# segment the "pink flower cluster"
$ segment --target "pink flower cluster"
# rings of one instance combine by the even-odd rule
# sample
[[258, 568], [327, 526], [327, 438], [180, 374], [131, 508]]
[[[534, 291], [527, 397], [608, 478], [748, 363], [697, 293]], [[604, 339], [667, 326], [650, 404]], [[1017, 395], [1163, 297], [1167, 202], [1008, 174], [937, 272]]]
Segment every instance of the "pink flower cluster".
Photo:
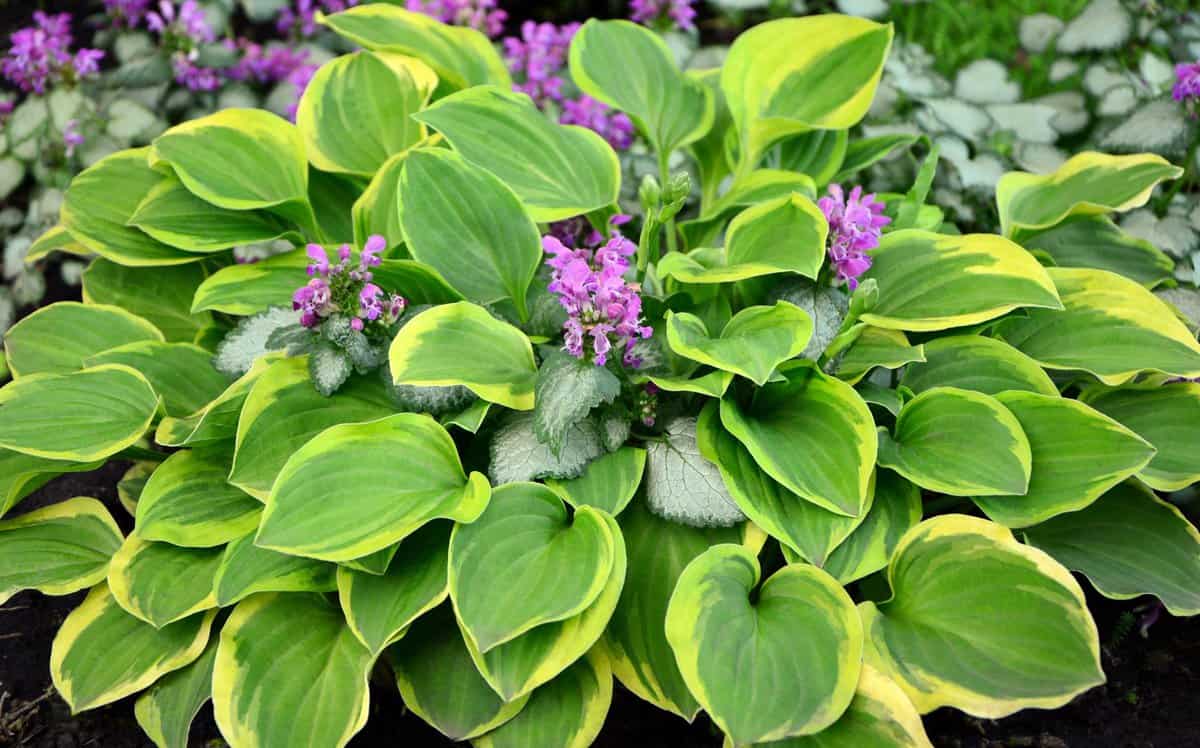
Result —
[[40, 94], [45, 93], [47, 85], [65, 81], [69, 83], [96, 74], [105, 52], [94, 49], [80, 49], [72, 54], [70, 49], [73, 39], [70, 29], [71, 16], [68, 12], [51, 15], [36, 10], [33, 14], [34, 25], [17, 30], [10, 35], [11, 48], [0, 66], [3, 76], [22, 91]]
[[328, 14], [340, 12], [358, 4], [359, 0], [295, 0], [294, 4], [286, 6], [280, 13], [276, 22], [276, 27], [280, 34], [288, 34], [295, 30], [299, 36], [307, 38], [314, 35], [318, 31], [318, 26], [315, 16], [318, 10]]
[[1178, 64], [1175, 69], [1176, 81], [1172, 90], [1172, 95], [1175, 100], [1181, 102], [1200, 99], [1200, 62]]
[[852, 189], [848, 200], [840, 184], [831, 184], [828, 188], [828, 195], [817, 202], [829, 224], [829, 241], [828, 254], [831, 262], [836, 269], [837, 282], [845, 282], [852, 291], [857, 288], [858, 278], [871, 267], [871, 259], [866, 253], [878, 246], [882, 227], [890, 223], [891, 219], [883, 214], [884, 204], [875, 200], [875, 194], [862, 195], [862, 187], [856, 186]]
[[584, 94], [578, 100], [566, 100], [562, 102], [563, 112], [559, 120], [560, 124], [581, 126], [591, 129], [603, 137], [616, 150], [626, 150], [633, 144], [634, 126], [628, 116], [621, 112], [612, 112], [607, 105]]
[[406, 0], [406, 6], [408, 10], [425, 14], [444, 23], [473, 28], [492, 38], [498, 37], [503, 31], [508, 14], [497, 7], [496, 0]]
[[307, 269], [309, 275], [314, 277], [308, 283], [296, 290], [293, 296], [293, 309], [302, 311], [300, 324], [309, 328], [317, 328], [330, 315], [337, 313], [352, 315], [351, 328], [362, 331], [367, 323], [378, 321], [390, 325], [402, 315], [407, 305], [405, 298], [395, 294], [386, 297], [381, 288], [374, 284], [370, 268], [379, 266], [382, 262], [381, 255], [387, 245], [385, 238], [379, 235], [371, 235], [364, 244], [357, 265], [351, 263], [352, 250], [349, 244], [342, 244], [338, 250], [338, 264], [332, 264], [326, 250], [318, 244], [309, 244], [306, 249], [311, 262]]
[[116, 27], [124, 26], [130, 28], [138, 26], [147, 12], [151, 0], [104, 0], [105, 12]]
[[230, 79], [241, 81], [251, 81], [264, 84], [271, 84], [286, 80], [297, 69], [307, 64], [309, 53], [305, 50], [296, 50], [286, 47], [274, 47], [269, 50], [259, 44], [244, 39], [236, 43], [227, 39], [226, 46], [230, 48], [240, 48], [242, 55], [237, 64], [225, 71], [225, 76]]
[[207, 22], [203, 10], [195, 0], [184, 0], [177, 9], [171, 0], [160, 0], [157, 9], [146, 14], [146, 25], [149, 30], [163, 36], [172, 35], [183, 38], [194, 44], [211, 43], [215, 40], [214, 32]]
[[684, 30], [693, 30], [696, 11], [692, 6], [693, 0], [631, 0], [630, 5], [631, 14], [629, 19], [648, 26], [664, 24], [668, 26], [676, 26]]
[[628, 258], [636, 252], [635, 244], [614, 231], [611, 237], [602, 245], [594, 249], [568, 247], [552, 235], [543, 236], [543, 250], [550, 256], [547, 263], [553, 270], [549, 291], [557, 295], [569, 315], [564, 327], [564, 349], [575, 358], [586, 358], [585, 343], [596, 366], [604, 366], [613, 347], [623, 351], [623, 365], [635, 369], [642, 363], [633, 353], [633, 344], [639, 339], [649, 338], [653, 332], [652, 328], [642, 324], [641, 314], [642, 306], [638, 286], [625, 281], [624, 276], [629, 267]]

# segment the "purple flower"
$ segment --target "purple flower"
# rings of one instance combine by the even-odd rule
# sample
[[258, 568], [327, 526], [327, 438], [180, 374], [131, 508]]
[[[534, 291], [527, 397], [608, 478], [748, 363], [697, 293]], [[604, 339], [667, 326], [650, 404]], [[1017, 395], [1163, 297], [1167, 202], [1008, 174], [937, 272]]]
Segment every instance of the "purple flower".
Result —
[[382, 264], [381, 254], [387, 247], [387, 240], [381, 235], [371, 235], [364, 244], [357, 263], [352, 262], [354, 249], [348, 244], [342, 244], [337, 251], [338, 264], [331, 263], [328, 251], [319, 244], [307, 244], [306, 253], [311, 262], [307, 267], [308, 274], [315, 277], [295, 292], [292, 307], [302, 311], [301, 324], [310, 328], [319, 326], [326, 317], [337, 312], [353, 315], [350, 323], [354, 330], [363, 330], [367, 323], [379, 321], [391, 326], [406, 310], [407, 301], [399, 295], [388, 295], [373, 282], [369, 268]]
[[9, 98], [0, 99], [0, 124], [3, 124], [12, 113], [15, 107], [15, 101]]
[[290, 119], [294, 122], [297, 114], [299, 102], [318, 68], [318, 65], [308, 64], [303, 64], [298, 67], [289, 74], [287, 78], [288, 82], [292, 84], [294, 91], [295, 98], [292, 104], [288, 108], [287, 112]]
[[192, 44], [211, 43], [215, 40], [214, 32], [205, 19], [203, 10], [195, 0], [184, 0], [177, 9], [171, 0], [159, 0], [156, 10], [146, 14], [147, 28], [164, 37], [169, 35], [190, 40]]
[[381, 297], [382, 293], [382, 289], [372, 283], [366, 283], [363, 287], [359, 294], [359, 309], [358, 316], [364, 318], [369, 321], [374, 321], [378, 319], [383, 315], [384, 309]]
[[186, 55], [182, 53], [177, 53], [172, 60], [175, 81], [193, 91], [213, 91], [219, 89], [222, 83], [220, 72], [215, 69], [198, 66]]
[[300, 324], [309, 328], [313, 328], [319, 325], [322, 319], [330, 314], [334, 309], [331, 300], [332, 296], [330, 286], [324, 278], [314, 278], [295, 292], [293, 296], [293, 310], [302, 310]]
[[548, 101], [561, 101], [565, 80], [560, 74], [567, 60], [567, 53], [571, 40], [579, 27], [578, 22], [559, 27], [549, 23], [538, 23], [527, 21], [521, 25], [520, 37], [506, 37], [503, 41], [506, 61], [510, 69], [519, 80], [514, 85], [514, 89], [530, 96], [539, 107], [544, 107]]
[[306, 64], [308, 59], [308, 52], [304, 50], [295, 50], [285, 47], [276, 47], [267, 52], [261, 45], [242, 39], [237, 45], [242, 51], [242, 56], [236, 65], [225, 71], [225, 76], [233, 80], [258, 82], [264, 84], [272, 84], [286, 80], [298, 69]]
[[578, 125], [591, 129], [603, 137], [614, 149], [623, 150], [630, 148], [633, 141], [634, 126], [626, 114], [613, 111], [604, 103], [582, 94], [579, 99], [562, 101], [563, 111], [558, 122], [565, 125]]
[[85, 142], [85, 138], [78, 130], [78, 120], [72, 119], [65, 124], [63, 131], [63, 140], [65, 147], [65, 154], [68, 159], [73, 156], [76, 148]]
[[148, 9], [151, 0], [104, 0], [105, 11], [110, 18], [113, 26], [120, 27], [134, 28], [138, 26]]
[[693, 30], [696, 12], [692, 5], [693, 0], [630, 0], [631, 20], [649, 26], [659, 25], [668, 28], [676, 26], [684, 30]]
[[328, 14], [341, 12], [358, 4], [359, 0], [295, 0], [294, 5], [290, 5], [281, 10], [276, 22], [276, 28], [280, 34], [288, 34], [294, 30], [302, 37], [311, 37], [317, 32], [318, 26], [315, 16], [316, 12], [320, 10]]
[[482, 32], [492, 39], [501, 34], [508, 14], [497, 8], [496, 0], [406, 0], [405, 6], [407, 10], [424, 14], [447, 24], [470, 27]]
[[74, 56], [72, 63], [75, 74], [79, 77], [85, 77], [97, 74], [99, 71], [99, 63], [105, 55], [104, 51], [84, 48], [77, 51]]
[[831, 184], [828, 188], [828, 195], [817, 202], [829, 224], [829, 240], [828, 255], [836, 270], [836, 280], [847, 284], [851, 290], [857, 289], [857, 278], [871, 267], [871, 259], [866, 253], [878, 246], [882, 227], [890, 223], [891, 219], [883, 214], [884, 204], [875, 200], [875, 194], [862, 195], [862, 188], [855, 185], [847, 199], [840, 184]]
[[328, 256], [324, 248], [315, 243], [311, 243], [306, 246], [306, 254], [313, 262], [307, 266], [307, 272], [310, 276], [317, 275], [328, 276], [330, 269], [330, 265]]
[[1172, 90], [1172, 95], [1175, 100], [1181, 102], [1200, 99], [1200, 62], [1178, 64], [1175, 69], [1176, 81]]
[[382, 263], [381, 254], [387, 247], [386, 239], [381, 235], [375, 234], [369, 236], [364, 244], [362, 252], [362, 263], [364, 267], [377, 267]]
[[44, 94], [48, 85], [65, 80], [68, 84], [98, 72], [98, 64], [105, 54], [101, 50], [82, 49], [73, 55], [70, 50], [72, 39], [70, 30], [71, 16], [67, 13], [50, 15], [37, 10], [33, 14], [34, 25], [20, 29], [10, 35], [11, 48], [0, 66], [0, 73], [22, 91]]

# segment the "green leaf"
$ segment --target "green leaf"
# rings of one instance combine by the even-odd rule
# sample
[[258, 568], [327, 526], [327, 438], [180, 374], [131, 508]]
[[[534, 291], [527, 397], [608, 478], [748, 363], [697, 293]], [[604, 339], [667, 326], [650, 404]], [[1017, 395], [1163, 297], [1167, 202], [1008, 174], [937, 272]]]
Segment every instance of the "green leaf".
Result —
[[159, 629], [131, 615], [118, 605], [105, 584], [99, 584], [91, 589], [86, 599], [66, 618], [56, 636], [51, 650], [50, 671], [55, 688], [75, 713], [105, 705], [145, 689], [166, 674], [184, 667], [200, 656], [206, 646], [215, 611], [195, 615]]
[[469, 406], [458, 412], [439, 418], [441, 424], [448, 427], [452, 425], [474, 434], [478, 432], [489, 413], [491, 408], [491, 403], [477, 398]]
[[464, 299], [461, 293], [452, 288], [444, 278], [433, 267], [414, 260], [385, 260], [373, 270], [375, 282], [385, 288], [400, 290], [410, 305], [430, 304], [432, 305], [453, 303]]
[[471, 523], [482, 513], [490, 497], [490, 486], [480, 473], [464, 474], [453, 439], [430, 416], [415, 414], [398, 414], [368, 423], [336, 425], [325, 430], [292, 454], [272, 485], [255, 543], [263, 548], [330, 561], [357, 559], [396, 543], [433, 518], [448, 518]]
[[909, 364], [925, 362], [924, 344], [912, 345], [906, 335], [901, 331], [869, 326], [863, 327], [853, 342], [840, 358], [836, 371], [838, 377], [855, 384], [878, 366], [894, 371]]
[[[233, 745], [260, 746], [343, 746], [365, 725], [368, 715], [368, 680], [373, 658], [353, 634], [337, 608], [319, 595], [292, 593], [258, 595], [240, 603], [222, 628], [214, 669], [212, 693], [215, 719], [222, 735]], [[312, 707], [315, 698], [320, 707]]]
[[556, 457], [549, 447], [538, 440], [534, 430], [534, 415], [528, 412], [512, 412], [500, 423], [489, 445], [489, 475], [496, 485], [545, 478], [569, 479], [579, 477], [590, 462], [605, 453], [607, 447], [602, 441], [601, 426], [593, 419], [586, 419], [577, 423], [568, 430], [562, 449]]
[[739, 545], [716, 545], [695, 558], [681, 574], [666, 614], [666, 634], [685, 682], [716, 724], [738, 745], [815, 733], [834, 723], [850, 704], [859, 675], [863, 644], [863, 628], [847, 593], [827, 574], [808, 565], [786, 565], [759, 586], [761, 571], [755, 555]]
[[720, 185], [730, 173], [731, 165], [727, 159], [726, 139], [733, 124], [720, 85], [720, 71], [717, 67], [700, 70], [687, 70], [686, 75], [703, 85], [712, 94], [714, 114], [712, 125], [703, 136], [691, 143], [689, 150], [696, 164], [701, 190], [701, 212], [705, 214], [707, 208], [714, 202]]
[[846, 154], [849, 132], [845, 129], [830, 129], [828, 130], [815, 130], [787, 137], [778, 143], [768, 155], [767, 160], [781, 168], [806, 174], [812, 177], [817, 185], [824, 186], [830, 182], [839, 169]]
[[375, 655], [403, 635], [404, 631], [420, 616], [443, 602], [448, 596], [447, 567], [451, 522], [440, 521], [427, 524], [402, 541], [382, 576], [341, 567], [336, 574], [339, 599], [349, 625], [361, 642]]
[[1119, 389], [1101, 389], [1084, 393], [1082, 399], [1093, 408], [1118, 422], [1152, 444], [1157, 451], [1147, 466], [1138, 472], [1138, 477], [1152, 488], [1162, 491], [1182, 490], [1200, 479], [1200, 471], [1195, 458], [1200, 438], [1200, 383], [1181, 382], [1161, 385], [1131, 386]]
[[104, 364], [121, 364], [140, 371], [162, 398], [165, 414], [172, 416], [184, 416], [202, 408], [222, 393], [228, 384], [228, 380], [212, 366], [212, 353], [191, 343], [167, 343], [156, 340], [145, 340], [125, 344], [90, 356], [83, 362], [88, 368]]
[[[556, 124], [536, 108], [528, 97], [497, 86], [477, 86], [442, 98], [413, 118], [439, 131], [459, 154], [472, 164], [489, 172], [513, 190], [535, 221], [544, 222], [559, 220], [594, 211], [616, 203], [620, 185], [620, 165], [612, 148], [600, 135], [586, 128]], [[529, 148], [531, 142], [537, 142], [538, 148]]]
[[270, 257], [257, 263], [235, 264], [222, 268], [205, 279], [196, 290], [191, 307], [193, 311], [210, 310], [238, 316], [249, 316], [263, 312], [272, 307], [290, 306], [292, 295], [296, 289], [308, 281], [306, 270], [309, 261], [303, 248]]
[[1083, 573], [1105, 597], [1123, 600], [1151, 594], [1159, 598], [1172, 615], [1189, 616], [1200, 613], [1200, 535], [1180, 511], [1135, 482], [1127, 482], [1115, 487], [1084, 509], [1062, 515], [1023, 531], [1027, 541], [1046, 552], [1068, 568]]
[[58, 475], [71, 472], [87, 472], [102, 466], [102, 462], [81, 462], [54, 460], [37, 457], [6, 449], [0, 449], [0, 518], [24, 498]]
[[1175, 264], [1168, 256], [1148, 242], [1125, 233], [1111, 220], [1104, 216], [1079, 216], [1065, 221], [1053, 227], [1022, 238], [1021, 242], [1027, 249], [1045, 252], [1056, 266], [1102, 269], [1117, 273], [1151, 288], [1173, 277]]
[[108, 570], [108, 585], [114, 598], [127, 612], [159, 628], [197, 613], [217, 607], [214, 591], [214, 579], [224, 548], [186, 548], [165, 543], [145, 541], [135, 534], [130, 536], [114, 556]]
[[190, 192], [179, 179], [172, 177], [158, 183], [150, 190], [129, 219], [128, 224], [142, 230], [154, 239], [185, 251], [201, 253], [222, 251], [236, 246], [272, 241], [295, 233], [295, 229], [283, 220], [265, 211], [251, 210], [230, 210], [213, 205]]
[[459, 89], [479, 85], [494, 84], [508, 88], [512, 83], [503, 59], [487, 37], [474, 29], [443, 24], [421, 13], [408, 11], [388, 4], [367, 4], [322, 18], [321, 22], [341, 36], [370, 50], [395, 52], [416, 57], [429, 65], [448, 88]]
[[758, 390], [750, 403], [744, 405], [729, 397], [721, 401], [721, 419], [723, 426], [743, 444], [766, 473], [791, 491], [834, 513], [850, 516], [860, 516], [867, 503], [870, 476], [875, 460], [878, 439], [869, 408], [850, 386], [809, 366], [792, 367], [785, 372], [783, 381], [769, 383]]
[[1004, 175], [997, 184], [996, 193], [1002, 231], [1005, 236], [1011, 236], [1020, 229], [1038, 229], [1051, 227], [1071, 215], [1093, 215], [1125, 211], [1144, 205], [1159, 182], [1178, 178], [1184, 171], [1154, 154], [1115, 156], [1089, 151], [1075, 155], [1064, 163], [1052, 174], [1038, 175], [1021, 172], [1011, 172]]
[[661, 389], [670, 392], [690, 392], [716, 398], [722, 397], [733, 379], [733, 374], [729, 372], [716, 370], [695, 378], [648, 376], [647, 379]]
[[256, 360], [248, 372], [228, 386], [222, 393], [205, 407], [185, 418], [163, 418], [154, 434], [155, 442], [165, 446], [209, 446], [232, 442], [235, 437], [240, 413], [244, 401], [254, 382], [275, 360], [275, 356], [264, 356]]
[[687, 246], [693, 248], [708, 245], [716, 239], [729, 216], [743, 208], [798, 193], [812, 200], [816, 198], [817, 190], [810, 176], [776, 169], [760, 169], [735, 179], [728, 189], [698, 218], [682, 222], [679, 227]]
[[336, 58], [317, 69], [300, 100], [295, 120], [306, 144], [309, 160], [320, 170], [372, 177], [390, 157], [411, 147], [426, 136], [422, 124], [410, 118], [424, 106], [437, 84], [436, 75], [423, 63], [395, 53], [361, 51]]
[[1001, 237], [986, 234], [942, 235], [915, 229], [906, 229], [885, 234], [871, 255], [873, 265], [864, 277], [877, 281], [879, 289], [878, 303], [861, 315], [861, 321], [878, 327], [914, 331], [930, 331], [970, 325], [989, 320], [1021, 307], [1040, 307], [1053, 310], [1062, 309], [1054, 282], [1033, 256], [1016, 244]]
[[34, 374], [9, 383], [0, 390], [0, 446], [37, 457], [87, 462], [106, 458], [137, 442], [150, 426], [159, 408], [160, 401], [147, 380], [135, 370], [120, 365], [104, 365], [68, 374]]
[[518, 329], [494, 317], [481, 307], [466, 301], [434, 307], [419, 314], [407, 322], [394, 339], [389, 350], [390, 371], [396, 384], [431, 386], [464, 385], [482, 399], [518, 410], [531, 410], [534, 405], [534, 391], [537, 369], [529, 339]]
[[650, 143], [655, 153], [664, 156], [702, 137], [712, 126], [714, 118], [714, 98], [706, 85], [680, 72], [671, 50], [659, 35], [644, 27], [625, 20], [604, 21], [590, 18], [573, 36], [569, 52], [571, 78], [585, 94], [628, 114]]
[[982, 519], [957, 515], [943, 515], [921, 523], [906, 534], [893, 556], [887, 573], [893, 596], [884, 603], [863, 602], [858, 605], [866, 633], [865, 662], [895, 680], [922, 714], [947, 705], [979, 717], [998, 718], [1024, 708], [1054, 709], [1103, 681], [1096, 627], [1088, 614], [1082, 590], [1069, 572], [1042, 551], [1018, 543], [1007, 529]]
[[538, 372], [535, 388], [534, 427], [536, 437], [549, 447], [556, 456], [560, 454], [565, 436], [572, 426], [585, 418], [592, 409], [602, 404], [610, 403], [621, 394], [621, 381], [604, 366], [559, 351], [544, 360]]
[[848, 144], [843, 161], [836, 176], [830, 181], [839, 182], [847, 180], [864, 169], [890, 156], [898, 150], [909, 148], [919, 140], [918, 136], [905, 133], [892, 133], [873, 137], [857, 138]]
[[160, 541], [186, 547], [210, 547], [222, 545], [252, 531], [257, 527], [262, 509], [261, 503], [226, 481], [229, 460], [215, 454], [189, 450], [182, 450], [172, 454], [151, 473], [139, 497], [136, 513], [137, 534], [145, 540]]
[[879, 465], [890, 468], [923, 488], [955, 496], [990, 494], [1017, 496], [1025, 494], [1031, 479], [1032, 453], [1030, 443], [1015, 415], [994, 397], [972, 391], [939, 386], [926, 391], [904, 404], [890, 435], [881, 427], [878, 460]]
[[755, 167], [767, 145], [783, 136], [812, 129], [849, 129], [865, 115], [872, 101], [893, 36], [893, 28], [855, 17], [829, 14], [776, 20], [761, 24], [740, 35], [731, 47], [722, 70], [721, 85], [738, 132], [740, 144], [740, 172]]
[[1058, 390], [1050, 378], [1037, 362], [1001, 340], [974, 335], [956, 335], [934, 339], [923, 344], [925, 360], [907, 365], [900, 380], [902, 385], [919, 394], [935, 387], [953, 387], [994, 395], [1007, 391], [1026, 391], [1049, 396], [1057, 396]]
[[[84, 272], [82, 279], [82, 294], [86, 304], [118, 306], [145, 319], [159, 329], [168, 342], [195, 343], [203, 330], [212, 326], [214, 317], [208, 312], [192, 312], [192, 298], [198, 287], [205, 279], [206, 273], [201, 265], [193, 264], [170, 267], [157, 267], [151, 274], [100, 258], [96, 258]], [[236, 267], [253, 267], [248, 265], [240, 265]]]
[[885, 567], [904, 534], [921, 520], [922, 508], [920, 489], [890, 470], [878, 469], [875, 476], [873, 502], [864, 519], [830, 554], [823, 565], [824, 569], [844, 585], [862, 578]]
[[86, 359], [96, 354], [136, 341], [163, 341], [163, 334], [146, 320], [118, 307], [63, 301], [41, 308], [24, 318], [5, 333], [4, 344], [8, 366], [14, 378], [41, 373], [64, 374], [84, 368]]
[[749, 378], [759, 386], [763, 385], [781, 363], [797, 356], [806, 348], [812, 333], [813, 322], [806, 312], [784, 300], [770, 306], [752, 306], [741, 310], [726, 324], [718, 337], [710, 337], [702, 319], [688, 313], [668, 313], [666, 319], [668, 344], [675, 353], [689, 359]]
[[0, 522], [0, 605], [23, 589], [35, 589], [44, 594], [59, 595], [69, 594], [102, 582], [106, 576], [109, 560], [122, 543], [123, 534], [101, 502], [91, 498], [77, 497]]
[[545, 483], [575, 508], [592, 505], [616, 517], [632, 500], [641, 483], [647, 457], [647, 450], [634, 447], [623, 447], [589, 463], [582, 475], [575, 479], [565, 480], [546, 479]]
[[381, 235], [388, 239], [389, 244], [399, 244], [403, 239], [398, 198], [398, 191], [400, 176], [409, 151], [405, 150], [392, 156], [379, 168], [352, 207], [352, 218], [354, 229], [354, 244], [361, 246], [371, 234]]
[[202, 707], [211, 697], [213, 671], [217, 648], [217, 640], [211, 640], [199, 658], [190, 664], [161, 678], [138, 698], [134, 707], [135, 715], [138, 723], [157, 748], [186, 748], [192, 722]]
[[47, 230], [34, 240], [25, 252], [24, 263], [29, 265], [47, 258], [54, 252], [59, 252], [84, 257], [88, 257], [91, 253], [59, 224]]
[[704, 456], [699, 444], [698, 423], [697, 418], [677, 417], [665, 424], [663, 439], [647, 443], [646, 503], [653, 513], [670, 520], [696, 527], [730, 526], [742, 521], [745, 517], [729, 493], [718, 469]]
[[[308, 199], [312, 207], [318, 225], [324, 235], [324, 241], [328, 244], [352, 243], [354, 235], [353, 207], [364, 191], [365, 187], [361, 177], [324, 171], [310, 165], [309, 173]], [[400, 237], [398, 233], [392, 240], [398, 244]]]
[[1008, 392], [995, 396], [1018, 420], [1032, 447], [1032, 470], [1027, 492], [1022, 496], [972, 497], [976, 504], [993, 520], [1008, 527], [1027, 527], [1057, 515], [1083, 509], [1111, 488], [1145, 467], [1155, 453], [1151, 445], [1116, 421], [1076, 400], [1023, 392]]
[[335, 565], [298, 556], [288, 555], [257, 547], [252, 533], [228, 544], [216, 574], [214, 588], [217, 604], [223, 607], [231, 605], [255, 593], [264, 592], [325, 592], [337, 589]]
[[470, 640], [483, 654], [540, 624], [563, 620], [582, 613], [600, 594], [612, 570], [614, 553], [612, 536], [602, 513], [591, 507], [579, 507], [571, 517], [560, 497], [548, 488], [529, 483], [503, 485], [496, 490], [487, 510], [473, 524], [456, 526], [450, 542], [449, 567], [450, 596], [457, 616]]

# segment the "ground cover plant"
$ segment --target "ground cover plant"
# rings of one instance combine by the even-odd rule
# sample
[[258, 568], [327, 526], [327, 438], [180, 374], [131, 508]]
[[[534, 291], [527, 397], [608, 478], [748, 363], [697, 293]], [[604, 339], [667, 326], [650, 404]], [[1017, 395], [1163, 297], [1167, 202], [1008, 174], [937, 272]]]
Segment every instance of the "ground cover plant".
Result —
[[[344, 746], [366, 723], [372, 691], [396, 688], [408, 709], [450, 738], [487, 746], [588, 746], [604, 724], [616, 684], [683, 720], [705, 712], [731, 745], [929, 745], [920, 716], [945, 705], [988, 719], [1031, 707], [1053, 709], [1103, 682], [1099, 639], [1075, 571], [1105, 597], [1154, 596], [1175, 616], [1200, 613], [1200, 535], [1167, 498], [1198, 480], [1200, 345], [1182, 314], [1149, 289], [1172, 280], [1158, 251], [1126, 239], [1110, 218], [1140, 208], [1185, 172], [1158, 154], [1077, 153], [1050, 174], [1007, 172], [995, 184], [998, 233], [962, 233], [930, 199], [939, 150], [927, 137], [849, 135], [869, 111], [894, 40], [890, 25], [834, 14], [762, 22], [736, 39], [719, 67], [684, 71], [658, 33], [630, 22], [590, 20], [564, 37], [533, 27], [502, 56], [483, 32], [387, 4], [365, 4], [311, 19], [357, 47], [317, 68], [290, 120], [262, 109], [231, 107], [168, 128], [145, 145], [104, 156], [70, 181], [56, 225], [38, 244], [94, 254], [83, 276], [83, 302], [52, 303], [18, 322], [4, 337], [11, 382], [0, 388], [0, 600], [24, 589], [88, 595], [58, 631], [49, 662], [55, 687], [75, 712], [134, 696], [137, 720], [157, 746], [184, 746], [192, 717], [208, 701], [230, 746]], [[113, 460], [134, 461], [119, 488], [135, 529], [127, 537], [102, 504], [85, 496], [21, 514], [20, 500], [53, 477]], [[909, 152], [921, 164], [904, 191], [870, 194], [859, 185], [867, 167]], [[618, 153], [637, 135], [654, 169], [631, 185]], [[232, 248], [280, 240], [295, 248], [253, 263], [235, 262]], [[645, 3], [645, 20], [687, 15]]]

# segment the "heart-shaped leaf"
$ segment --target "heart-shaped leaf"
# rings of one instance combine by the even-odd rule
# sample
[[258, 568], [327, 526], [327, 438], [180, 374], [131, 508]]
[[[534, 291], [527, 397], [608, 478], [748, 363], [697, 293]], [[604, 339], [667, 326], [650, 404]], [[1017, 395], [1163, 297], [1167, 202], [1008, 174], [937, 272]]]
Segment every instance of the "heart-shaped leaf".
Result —
[[118, 307], [74, 302], [58, 302], [42, 308], [24, 318], [5, 333], [4, 342], [8, 366], [14, 378], [40, 373], [64, 374], [84, 368], [86, 360], [97, 354], [132, 342], [164, 340], [162, 333], [146, 320]]
[[0, 522], [0, 601], [0, 605], [23, 589], [36, 589], [44, 594], [65, 595], [97, 584], [105, 578], [110, 559], [121, 545], [124, 536], [107, 510], [96, 499], [77, 497]]
[[1058, 395], [1058, 391], [1053, 382], [1037, 362], [1001, 340], [975, 335], [957, 335], [937, 338], [922, 344], [925, 360], [906, 365], [900, 383], [917, 394], [935, 387], [954, 387], [993, 395], [1012, 390], [1027, 391], [1050, 396]]
[[739, 311], [725, 326], [718, 337], [711, 337], [702, 320], [693, 314], [668, 312], [666, 320], [668, 344], [674, 352], [689, 359], [749, 378], [761, 387], [779, 364], [800, 354], [808, 344], [812, 331], [812, 320], [803, 310], [785, 301], [780, 301], [771, 306], [752, 306]]
[[885, 567], [904, 534], [921, 520], [922, 514], [921, 492], [916, 486], [889, 469], [876, 469], [872, 504], [864, 519], [830, 554], [822, 567], [844, 585], [871, 574]]
[[1161, 385], [1129, 386], [1118, 389], [1102, 389], [1085, 392], [1082, 399], [1093, 408], [1114, 419], [1152, 444], [1157, 451], [1149, 463], [1138, 473], [1138, 477], [1152, 488], [1162, 491], [1182, 490], [1200, 479], [1200, 470], [1195, 459], [1200, 443], [1200, 384], [1192, 382], [1180, 382]]
[[136, 514], [138, 535], [147, 541], [160, 541], [186, 547], [209, 547], [221, 545], [243, 536], [257, 528], [263, 504], [226, 481], [229, 460], [213, 453], [182, 450], [171, 454], [148, 478], [138, 500]]
[[252, 533], [230, 543], [226, 547], [214, 580], [214, 592], [218, 606], [227, 607], [257, 592], [326, 592], [336, 590], [336, 573], [338, 569], [335, 565], [303, 557], [284, 554], [257, 547]]
[[185, 416], [202, 408], [222, 393], [228, 384], [228, 379], [214, 368], [212, 352], [191, 343], [167, 343], [156, 340], [144, 340], [127, 344], [92, 355], [85, 360], [85, 366], [90, 367], [105, 364], [121, 364], [137, 370], [144, 375], [158, 394], [162, 396], [164, 412], [170, 416]]
[[590, 462], [580, 477], [569, 480], [548, 479], [544, 482], [574, 507], [591, 506], [601, 509], [613, 516], [618, 516], [633, 498], [641, 484], [647, 456], [646, 449], [626, 446]]
[[138, 724], [155, 745], [165, 748], [186, 748], [192, 722], [204, 704], [212, 697], [212, 675], [217, 649], [217, 639], [211, 639], [200, 657], [185, 667], [163, 676], [140, 696], [135, 703], [134, 710]]
[[118, 604], [131, 614], [159, 628], [199, 612], [215, 608], [214, 579], [223, 554], [224, 548], [186, 548], [165, 543], [143, 541], [138, 535], [131, 535], [114, 556], [108, 570], [108, 585]]

